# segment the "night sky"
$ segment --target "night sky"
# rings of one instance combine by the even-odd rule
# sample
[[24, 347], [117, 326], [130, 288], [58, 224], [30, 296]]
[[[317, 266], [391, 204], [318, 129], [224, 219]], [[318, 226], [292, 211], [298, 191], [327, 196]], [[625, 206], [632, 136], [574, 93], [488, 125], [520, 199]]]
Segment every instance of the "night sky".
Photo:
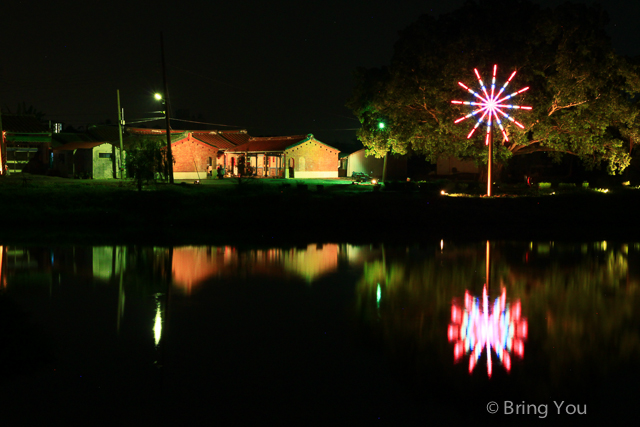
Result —
[[[424, 13], [436, 15], [456, 10], [464, 0], [385, 1], [381, 0], [345, 1], [238, 1], [228, 2], [166, 1], [91, 1], [61, 0], [53, 2], [15, 1], [3, 2], [1, 32], [3, 38], [0, 59], [0, 104], [14, 113], [21, 102], [46, 113], [45, 118], [76, 126], [117, 121], [116, 89], [120, 89], [122, 104], [127, 122], [157, 116], [152, 111], [162, 110], [151, 95], [162, 88], [160, 53], [160, 31], [164, 32], [170, 94], [173, 112], [202, 118], [206, 122], [243, 128], [253, 136], [303, 134], [312, 133], [320, 140], [329, 143], [353, 141], [359, 123], [344, 105], [353, 88], [352, 72], [357, 66], [376, 67], [389, 63], [398, 33]], [[640, 55], [640, 0], [608, 0], [603, 5], [610, 15], [609, 34], [618, 54]], [[562, 1], [537, 0], [542, 6], [557, 5]], [[188, 129], [190, 125], [173, 122], [173, 128]], [[161, 121], [147, 123], [161, 127]], [[231, 127], [215, 126], [219, 129], [235, 129]]]

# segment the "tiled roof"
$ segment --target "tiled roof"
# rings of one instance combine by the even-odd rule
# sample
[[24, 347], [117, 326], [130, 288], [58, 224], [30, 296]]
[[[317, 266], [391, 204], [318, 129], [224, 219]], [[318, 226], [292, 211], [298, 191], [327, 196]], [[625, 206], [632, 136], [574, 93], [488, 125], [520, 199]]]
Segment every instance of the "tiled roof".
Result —
[[[126, 134], [123, 138], [123, 145], [125, 149], [127, 149], [132, 146], [136, 146], [145, 140], [153, 140], [157, 141], [161, 145], [166, 145], [166, 134], [155, 134], [154, 135], [148, 134]], [[180, 133], [171, 133], [171, 139], [172, 143], [179, 141], [187, 137], [188, 135], [185, 131]]]
[[119, 134], [118, 136], [119, 128], [117, 125], [91, 125], [87, 131], [93, 140], [100, 141], [110, 141], [112, 142], [119, 141]]
[[63, 133], [52, 133], [52, 139], [51, 144], [52, 148], [56, 148], [65, 144], [72, 142], [87, 142], [95, 140], [85, 133], [61, 132]]
[[71, 142], [81, 142], [94, 141], [88, 134], [84, 133], [63, 132], [61, 133], [53, 133], [52, 136], [53, 139], [60, 142], [64, 144]]
[[68, 151], [78, 149], [90, 149], [95, 147], [107, 143], [105, 142], [70, 142], [59, 147], [53, 149], [54, 152], [61, 151]]
[[290, 146], [294, 145], [308, 138], [308, 135], [297, 135], [293, 136], [263, 137], [251, 137], [246, 143], [229, 150], [231, 152], [266, 152], [283, 151]]
[[220, 131], [220, 135], [224, 138], [231, 142], [235, 145], [240, 145], [245, 143], [249, 141], [250, 137], [244, 129], [239, 131]]
[[23, 115], [25, 116], [2, 114], [2, 127], [4, 132], [19, 133], [42, 133], [51, 132], [47, 125], [42, 124], [35, 116]]
[[223, 137], [216, 131], [211, 131], [207, 132], [193, 132], [193, 137], [198, 140], [210, 145], [217, 147], [219, 149], [233, 149], [236, 145], [231, 142]]
[[[138, 135], [165, 135], [167, 130], [163, 129], [151, 129], [143, 128], [125, 127], [125, 131], [128, 133]], [[181, 133], [186, 132], [183, 130], [177, 130], [171, 129], [171, 134]]]

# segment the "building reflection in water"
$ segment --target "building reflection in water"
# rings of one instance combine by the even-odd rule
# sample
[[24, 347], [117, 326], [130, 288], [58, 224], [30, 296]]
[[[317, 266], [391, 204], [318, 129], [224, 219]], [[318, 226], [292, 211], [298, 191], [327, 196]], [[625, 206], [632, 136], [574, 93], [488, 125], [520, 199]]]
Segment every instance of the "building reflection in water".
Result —
[[221, 269], [225, 265], [225, 260], [232, 251], [230, 247], [218, 248], [214, 248], [202, 246], [186, 246], [174, 248], [171, 262], [173, 279], [173, 284], [188, 294], [191, 294], [193, 288], [210, 277], [214, 277]]
[[244, 275], [257, 275], [269, 277], [284, 277], [293, 275], [304, 279], [307, 283], [311, 283], [323, 276], [337, 270], [339, 257], [343, 251], [338, 244], [312, 244], [302, 248], [276, 248], [247, 250], [243, 251], [231, 246], [222, 247], [188, 246], [174, 248], [172, 262], [173, 285], [187, 294], [191, 294], [194, 289], [207, 280], [217, 277]]
[[510, 353], [514, 352], [521, 359], [524, 355], [524, 341], [527, 337], [527, 320], [521, 318], [521, 304], [519, 300], [512, 305], [506, 302], [506, 288], [502, 288], [502, 293], [490, 306], [486, 285], [483, 289], [482, 304], [479, 298], [471, 296], [469, 292], [465, 292], [463, 307], [455, 301], [452, 305], [451, 316], [451, 322], [448, 328], [448, 335], [449, 341], [454, 343], [454, 361], [459, 362], [465, 354], [470, 354], [469, 361], [469, 373], [472, 373], [474, 368], [483, 352], [486, 348], [487, 368], [487, 373], [490, 378], [492, 374], [492, 350], [508, 373], [511, 368], [511, 360]]
[[[356, 325], [404, 363], [459, 370], [452, 362], [468, 357], [471, 372], [487, 356], [487, 363], [500, 361], [506, 371], [515, 369], [515, 360], [523, 355], [525, 339], [529, 356], [518, 370], [518, 375], [526, 375], [528, 365], [544, 361], [549, 378], [564, 377], [595, 368], [604, 370], [628, 360], [640, 360], [640, 339], [637, 310], [640, 303], [640, 244], [605, 241], [574, 244], [558, 242], [492, 242], [490, 269], [486, 263], [486, 242], [461, 243], [436, 240], [428, 244], [410, 246], [328, 244], [281, 248], [239, 248], [228, 246], [185, 246], [176, 248], [136, 246], [84, 246], [40, 247], [0, 246], [0, 290], [10, 295], [49, 296], [51, 307], [61, 303], [59, 296], [67, 296], [70, 289], [78, 290], [78, 300], [94, 293], [106, 296], [100, 300], [110, 313], [109, 326], [125, 335], [144, 304], [144, 327], [148, 339], [161, 349], [168, 337], [166, 325], [171, 314], [170, 296], [199, 298], [198, 287], [228, 285], [236, 279], [260, 282], [265, 278], [298, 284], [319, 282], [337, 271], [350, 273], [330, 276], [332, 280], [355, 281], [354, 311], [361, 320]], [[466, 365], [460, 375], [468, 377]], [[500, 371], [494, 366], [493, 377]]]

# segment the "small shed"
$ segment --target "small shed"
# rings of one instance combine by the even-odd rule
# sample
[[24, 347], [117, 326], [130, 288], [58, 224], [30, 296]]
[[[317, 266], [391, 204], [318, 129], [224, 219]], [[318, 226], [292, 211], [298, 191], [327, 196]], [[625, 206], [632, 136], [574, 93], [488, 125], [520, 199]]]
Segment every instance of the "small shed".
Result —
[[112, 179], [116, 177], [116, 172], [121, 167], [120, 160], [120, 149], [108, 142], [71, 142], [53, 149], [53, 169], [60, 177], [102, 179]]
[[[383, 178], [384, 158], [378, 158], [366, 155], [366, 149], [363, 148], [341, 159], [341, 170], [346, 169], [346, 176], [351, 177], [355, 173], [364, 173], [370, 176], [378, 178]], [[405, 155], [389, 154], [387, 160], [387, 179], [398, 180], [404, 180], [408, 177], [407, 169], [408, 157]]]

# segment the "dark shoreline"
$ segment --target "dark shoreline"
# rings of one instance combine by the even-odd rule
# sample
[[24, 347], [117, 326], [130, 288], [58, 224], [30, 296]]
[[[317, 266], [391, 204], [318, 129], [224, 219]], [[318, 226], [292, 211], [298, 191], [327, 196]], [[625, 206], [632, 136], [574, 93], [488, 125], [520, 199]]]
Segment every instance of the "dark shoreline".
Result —
[[140, 192], [116, 187], [89, 187], [50, 191], [46, 187], [3, 190], [5, 203], [0, 215], [4, 225], [0, 231], [0, 241], [4, 243], [56, 243], [180, 245], [189, 244], [225, 244], [263, 246], [334, 242], [367, 243], [412, 243], [445, 239], [468, 240], [640, 240], [640, 226], [635, 208], [640, 205], [640, 189], [623, 189], [607, 194], [593, 193], [571, 193], [558, 195], [484, 198], [478, 197], [450, 197], [432, 193], [373, 191], [372, 187], [356, 192], [316, 192], [274, 188], [239, 190], [184, 185]]

